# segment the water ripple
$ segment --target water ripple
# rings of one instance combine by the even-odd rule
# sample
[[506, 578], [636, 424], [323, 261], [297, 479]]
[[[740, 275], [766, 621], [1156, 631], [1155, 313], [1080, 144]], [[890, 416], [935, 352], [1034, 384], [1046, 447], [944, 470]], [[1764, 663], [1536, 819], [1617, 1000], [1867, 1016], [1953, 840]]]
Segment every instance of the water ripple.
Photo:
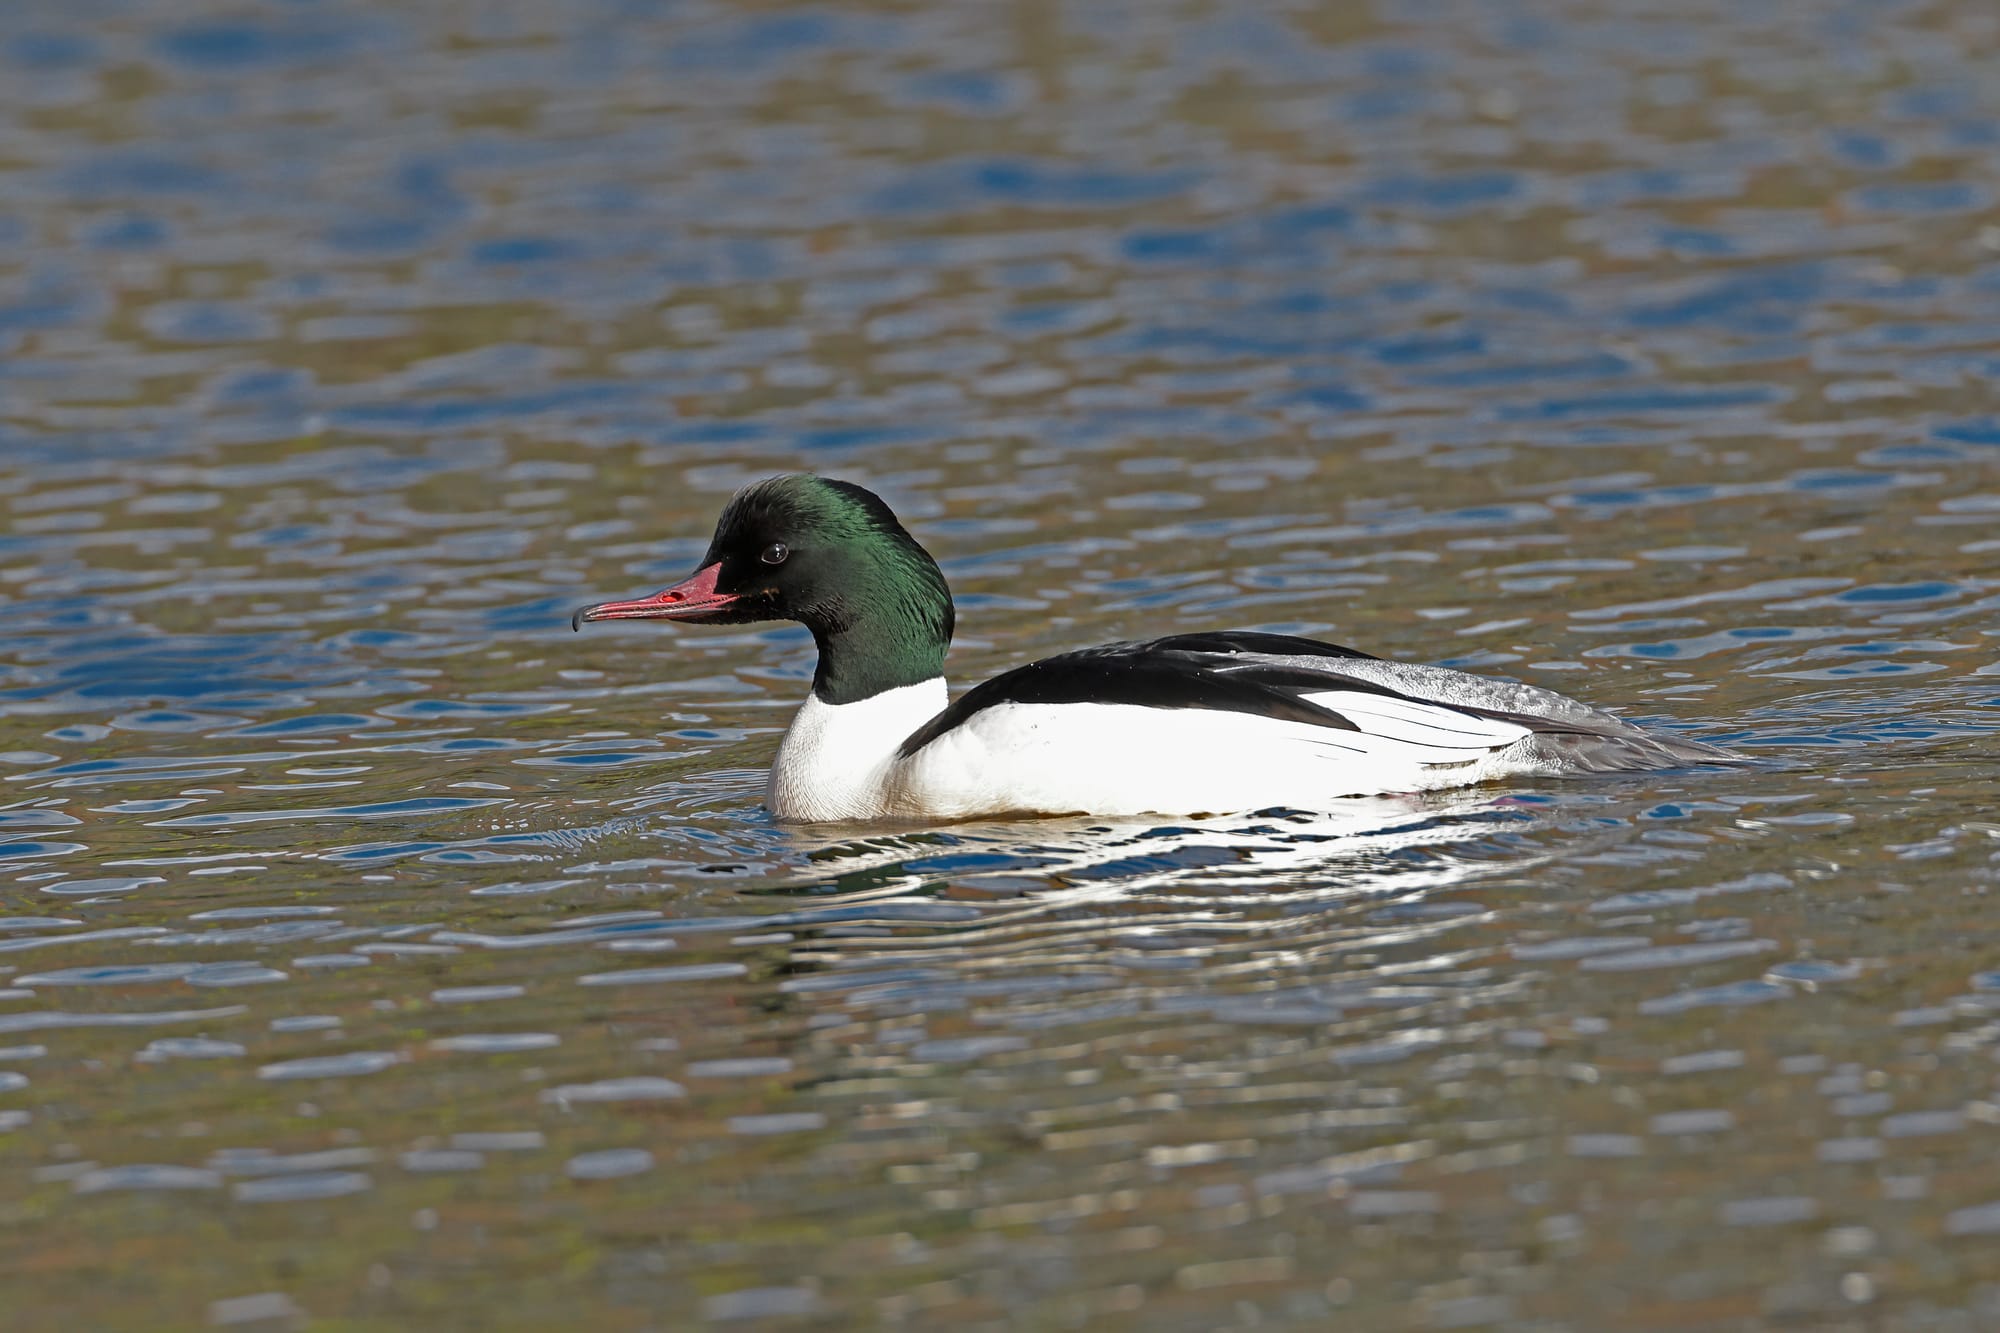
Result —
[[[2000, 425], [1980, 400], [1995, 371], [1991, 34], [1976, 4], [1711, 11], [1668, 25], [1626, 3], [1521, 7], [1036, 8], [1003, 32], [970, 8], [563, 5], [498, 19], [378, 3], [227, 9], [134, 1], [0, 20], [10, 150], [0, 162], [0, 553], [0, 716], [0, 1121], [17, 1212], [8, 1307], [88, 1327], [337, 1321], [345, 1307], [452, 1302], [466, 1324], [598, 1322], [640, 1303], [718, 1322], [1069, 1327], [1703, 1325], [1748, 1308], [1772, 1324], [1985, 1327], [2000, 1178], [1981, 1149], [1991, 1101], [1994, 659]], [[1514, 677], [1753, 754], [1741, 768], [1570, 779], [1232, 818], [797, 831], [761, 811], [764, 776], [815, 651], [798, 627], [625, 627], [571, 635], [574, 605], [685, 576], [736, 485], [804, 466], [875, 487], [937, 555], [959, 595], [954, 685], [1088, 642], [1245, 625]], [[1950, 1264], [1902, 1264], [1898, 1237], [1936, 1235]], [[548, 1255], [604, 1281], [538, 1285]]]

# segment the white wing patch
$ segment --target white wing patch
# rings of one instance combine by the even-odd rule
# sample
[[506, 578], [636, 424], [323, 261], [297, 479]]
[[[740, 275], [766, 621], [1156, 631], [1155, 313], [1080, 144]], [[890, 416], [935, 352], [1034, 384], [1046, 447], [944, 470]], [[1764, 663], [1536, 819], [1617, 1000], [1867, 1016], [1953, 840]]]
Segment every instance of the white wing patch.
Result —
[[1435, 762], [1454, 762], [1501, 748], [1531, 734], [1530, 729], [1516, 723], [1463, 713], [1453, 708], [1367, 692], [1335, 690], [1304, 695], [1303, 699], [1344, 716], [1367, 735], [1439, 752]]

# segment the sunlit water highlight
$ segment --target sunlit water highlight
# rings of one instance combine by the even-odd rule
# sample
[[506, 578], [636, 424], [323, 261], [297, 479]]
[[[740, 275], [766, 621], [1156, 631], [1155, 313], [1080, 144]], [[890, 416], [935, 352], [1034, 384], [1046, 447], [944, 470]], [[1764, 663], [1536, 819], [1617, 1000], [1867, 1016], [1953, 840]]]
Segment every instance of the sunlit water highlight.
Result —
[[[1984, 5], [1525, 5], [736, 7], [279, 5], [250, 9], [129, 1], [0, 13], [0, 782], [0, 1268], [9, 1328], [355, 1325], [461, 1327], [1804, 1328], [1981, 1329], [2000, 1323], [1995, 770], [2000, 661], [1996, 16]], [[1068, 646], [1188, 627], [1274, 628], [1535, 681], [1750, 753], [1748, 768], [1352, 802], [1324, 815], [795, 832], [760, 812], [763, 771], [812, 667], [799, 629], [567, 628], [573, 606], [679, 578], [740, 481], [803, 466], [878, 487], [939, 556], [960, 597], [959, 680]]]

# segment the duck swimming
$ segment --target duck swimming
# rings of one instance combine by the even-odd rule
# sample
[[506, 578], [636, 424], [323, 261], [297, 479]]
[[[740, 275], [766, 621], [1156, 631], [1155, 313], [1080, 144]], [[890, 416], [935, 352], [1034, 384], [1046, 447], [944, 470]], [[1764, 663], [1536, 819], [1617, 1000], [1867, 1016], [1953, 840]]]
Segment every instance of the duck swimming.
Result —
[[1393, 661], [1316, 640], [1252, 631], [1197, 632], [1075, 650], [1012, 669], [949, 700], [943, 667], [956, 616], [942, 571], [877, 495], [852, 483], [799, 473], [750, 484], [727, 502], [698, 570], [682, 582], [646, 597], [581, 607], [571, 622], [657, 618], [705, 625], [794, 620], [812, 632], [819, 655], [811, 692], [782, 740], [768, 783], [767, 804], [778, 820], [805, 822], [960, 819], [1009, 815], [1202, 815], [1282, 808], [1313, 810], [1343, 797], [1452, 788], [1504, 778], [1645, 770], [1734, 759], [1730, 752], [1696, 741], [1653, 734], [1548, 689]]

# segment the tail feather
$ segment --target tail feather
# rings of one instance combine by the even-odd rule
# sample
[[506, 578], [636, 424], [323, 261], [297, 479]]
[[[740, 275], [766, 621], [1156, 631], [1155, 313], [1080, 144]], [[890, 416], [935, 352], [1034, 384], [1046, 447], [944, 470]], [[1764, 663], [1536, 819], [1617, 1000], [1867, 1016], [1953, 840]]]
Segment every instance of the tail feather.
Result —
[[1610, 773], [1652, 770], [1704, 764], [1740, 764], [1746, 757], [1727, 749], [1696, 740], [1651, 733], [1634, 728], [1622, 728], [1616, 733], [1548, 731], [1538, 732], [1516, 743], [1515, 753], [1523, 760], [1555, 770], [1579, 773]]

